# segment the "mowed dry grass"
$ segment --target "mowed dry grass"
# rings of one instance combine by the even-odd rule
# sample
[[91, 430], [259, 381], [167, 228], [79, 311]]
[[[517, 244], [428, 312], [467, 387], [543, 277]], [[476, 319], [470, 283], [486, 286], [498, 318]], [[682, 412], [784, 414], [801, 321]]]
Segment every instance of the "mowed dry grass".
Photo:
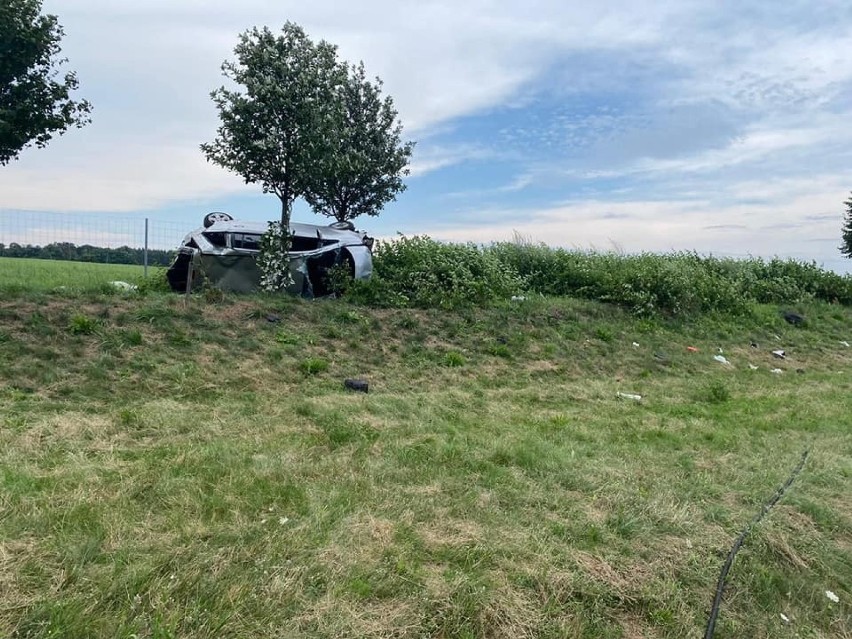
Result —
[[[852, 584], [852, 445], [849, 419], [852, 353], [839, 343], [852, 333], [849, 309], [825, 305], [806, 306], [807, 328], [788, 327], [770, 307], [744, 319], [700, 318], [688, 323], [636, 320], [608, 306], [553, 299], [455, 313], [373, 310], [336, 302], [230, 298], [215, 304], [164, 297], [23, 295], [0, 302], [0, 479], [0, 635], [21, 637], [701, 637], [721, 563], [736, 534], [791, 471], [804, 448], [812, 451], [807, 467], [782, 502], [749, 537], [734, 566], [716, 637], [849, 637]], [[370, 394], [349, 394], [341, 384], [346, 376], [369, 379]], [[305, 373], [308, 358], [326, 363], [317, 374]], [[639, 403], [617, 399], [617, 391], [643, 394]], [[775, 360], [769, 351], [779, 346], [788, 350], [788, 360]], [[720, 346], [733, 366], [712, 360]]]

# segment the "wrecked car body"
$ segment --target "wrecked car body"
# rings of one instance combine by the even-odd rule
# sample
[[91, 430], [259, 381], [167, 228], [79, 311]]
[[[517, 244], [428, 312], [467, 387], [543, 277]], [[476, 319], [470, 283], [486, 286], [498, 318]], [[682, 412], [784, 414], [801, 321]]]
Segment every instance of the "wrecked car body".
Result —
[[[206, 284], [225, 291], [245, 293], [259, 290], [261, 273], [255, 261], [259, 253], [261, 236], [267, 231], [267, 224], [262, 222], [240, 222], [223, 213], [211, 213], [204, 217], [204, 226], [188, 234], [182, 242], [175, 259], [166, 273], [171, 289], [180, 292], [197, 289]], [[286, 292], [307, 297], [319, 297], [329, 293], [328, 272], [334, 267], [344, 267], [353, 279], [369, 279], [372, 273], [372, 239], [363, 232], [356, 231], [350, 222], [337, 222], [328, 226], [294, 223], [290, 225], [291, 247], [288, 253], [291, 281]]]

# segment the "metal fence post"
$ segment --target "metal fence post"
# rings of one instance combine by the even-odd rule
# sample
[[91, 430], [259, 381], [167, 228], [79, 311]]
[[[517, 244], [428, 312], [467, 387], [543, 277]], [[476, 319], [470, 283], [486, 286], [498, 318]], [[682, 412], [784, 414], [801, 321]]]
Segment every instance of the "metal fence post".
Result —
[[144, 255], [143, 259], [144, 269], [144, 277], [147, 278], [148, 272], [148, 249], [149, 227], [149, 220], [146, 216], [145, 221], [144, 244]]

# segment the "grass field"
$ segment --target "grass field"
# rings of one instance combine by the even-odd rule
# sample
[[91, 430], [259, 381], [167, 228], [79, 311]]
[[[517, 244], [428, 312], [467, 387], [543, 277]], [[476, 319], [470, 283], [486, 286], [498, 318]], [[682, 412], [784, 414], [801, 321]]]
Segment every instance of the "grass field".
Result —
[[143, 276], [143, 267], [139, 266], [119, 264], [105, 264], [20, 258], [0, 258], [0, 291], [51, 291], [62, 288], [80, 290], [100, 290], [107, 286], [110, 281], [124, 281], [136, 284]]
[[[852, 348], [852, 311], [823, 303], [803, 307], [807, 325], [792, 328], [770, 307], [759, 308], [751, 319], [637, 320], [610, 306], [567, 300], [534, 300], [492, 308], [452, 312], [366, 309], [335, 301], [227, 297], [216, 304], [164, 295], [7, 294], [0, 306], [0, 636], [36, 637], [463, 637], [701, 638], [721, 565], [735, 537], [810, 447], [812, 456], [785, 498], [749, 536], [731, 572], [716, 637], [852, 638]], [[370, 394], [347, 393], [341, 381], [349, 376], [368, 379]], [[618, 399], [618, 391], [643, 395], [641, 402]], [[787, 349], [787, 360], [772, 358], [775, 348]], [[731, 366], [713, 360], [721, 347]]]

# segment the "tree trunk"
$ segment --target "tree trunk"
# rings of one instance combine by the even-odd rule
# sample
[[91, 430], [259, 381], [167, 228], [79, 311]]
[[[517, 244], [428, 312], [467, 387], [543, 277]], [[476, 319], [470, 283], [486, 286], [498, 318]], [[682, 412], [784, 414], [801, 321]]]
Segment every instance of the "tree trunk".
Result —
[[280, 197], [282, 207], [281, 212], [281, 222], [282, 230], [289, 231], [291, 212], [291, 207], [292, 201], [289, 180], [285, 180], [283, 188], [281, 192]]
[[281, 254], [284, 255], [288, 252], [291, 245], [290, 232], [290, 228], [292, 209], [292, 202], [291, 187], [289, 179], [287, 177], [280, 195], [281, 205], [281, 223], [282, 237]]

